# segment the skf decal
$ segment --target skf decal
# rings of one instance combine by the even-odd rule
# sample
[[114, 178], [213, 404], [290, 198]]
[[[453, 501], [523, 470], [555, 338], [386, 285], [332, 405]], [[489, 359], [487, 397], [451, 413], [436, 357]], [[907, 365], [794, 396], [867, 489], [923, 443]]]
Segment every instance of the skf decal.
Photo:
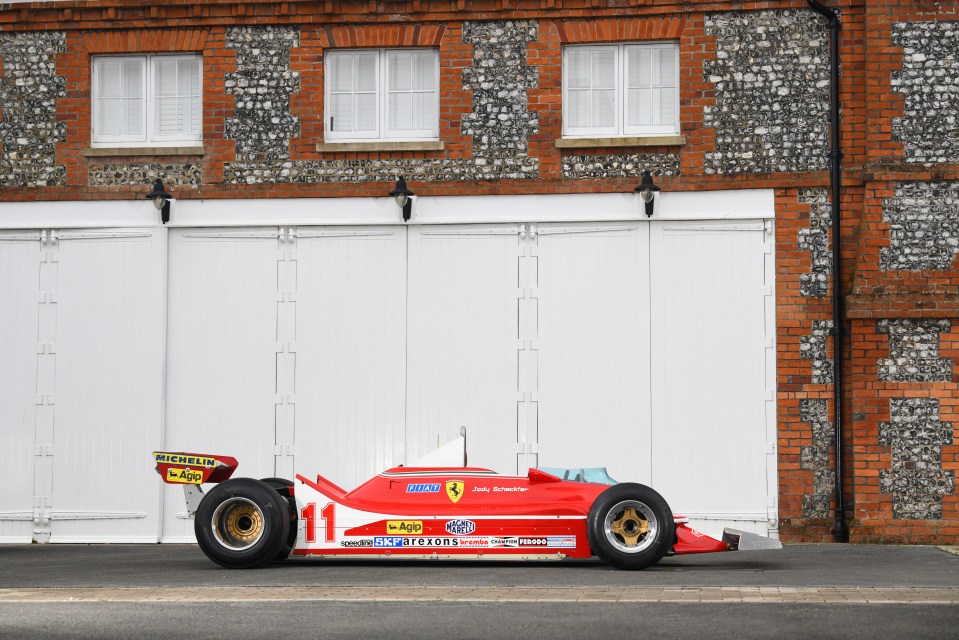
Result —
[[409, 535], [420, 535], [423, 531], [423, 526], [422, 521], [387, 521], [386, 528], [386, 533], [392, 535], [402, 534]]
[[407, 493], [438, 493], [440, 489], [440, 483], [408, 483], [406, 490]]
[[167, 469], [167, 475], [166, 479], [168, 482], [188, 484], [202, 484], [203, 476], [202, 472], [188, 468], [171, 467]]
[[454, 503], [458, 502], [462, 497], [465, 487], [465, 482], [458, 480], [448, 480], [445, 484], [447, 496]]
[[374, 537], [373, 544], [374, 547], [383, 548], [395, 548], [404, 546], [404, 538], [399, 536], [380, 536]]
[[213, 467], [218, 464], [215, 458], [164, 453], [155, 451], [154, 456], [157, 463], [180, 465], [184, 465], [208, 467]]
[[447, 522], [445, 526], [447, 533], [460, 536], [463, 535], [468, 535], [472, 533], [476, 530], [476, 525], [473, 521], [467, 520], [453, 520]]

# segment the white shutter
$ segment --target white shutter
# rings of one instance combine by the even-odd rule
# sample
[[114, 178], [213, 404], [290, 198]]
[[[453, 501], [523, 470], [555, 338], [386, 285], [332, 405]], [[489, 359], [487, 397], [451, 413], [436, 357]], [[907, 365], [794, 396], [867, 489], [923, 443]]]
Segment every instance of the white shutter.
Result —
[[429, 50], [394, 50], [385, 52], [387, 94], [386, 115], [387, 128], [386, 137], [392, 139], [415, 138], [435, 138], [438, 134], [438, 94], [437, 90], [438, 60], [437, 52]]
[[616, 135], [618, 131], [618, 99], [617, 46], [597, 46], [593, 47], [569, 47], [565, 49], [564, 64], [564, 135], [581, 136]]
[[658, 45], [637, 45], [625, 47], [626, 81], [626, 118], [624, 134], [633, 135], [678, 133], [678, 46], [670, 44]]
[[153, 97], [154, 107], [152, 133], [155, 140], [177, 140], [184, 141], [199, 140], [201, 136], [201, 114], [200, 69], [199, 58], [195, 56], [184, 57], [162, 56], [153, 59]]
[[329, 139], [374, 138], [378, 136], [377, 109], [377, 52], [335, 51], [328, 53], [326, 58], [327, 78], [327, 95], [326, 134]]
[[145, 138], [144, 86], [145, 60], [141, 57], [100, 57], [94, 59], [94, 127], [93, 142], [142, 142]]

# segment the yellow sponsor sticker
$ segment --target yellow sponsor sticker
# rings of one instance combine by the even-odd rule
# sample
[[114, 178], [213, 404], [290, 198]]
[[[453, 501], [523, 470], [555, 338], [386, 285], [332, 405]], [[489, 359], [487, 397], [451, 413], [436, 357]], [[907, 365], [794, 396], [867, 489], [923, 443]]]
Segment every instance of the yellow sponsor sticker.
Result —
[[166, 479], [168, 482], [190, 484], [202, 484], [203, 474], [201, 471], [195, 470], [188, 468], [182, 468], [172, 467], [167, 469], [167, 475]]
[[461, 498], [464, 492], [465, 486], [465, 482], [458, 480], [450, 480], [445, 482], [446, 493], [450, 500], [454, 503], [458, 502]]
[[386, 533], [390, 535], [421, 535], [423, 531], [423, 526], [422, 521], [387, 521], [386, 529]]

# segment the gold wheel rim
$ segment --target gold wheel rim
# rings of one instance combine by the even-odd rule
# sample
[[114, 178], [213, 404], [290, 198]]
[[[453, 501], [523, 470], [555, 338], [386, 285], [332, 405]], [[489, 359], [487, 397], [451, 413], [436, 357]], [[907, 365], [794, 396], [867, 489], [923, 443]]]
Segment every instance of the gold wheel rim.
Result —
[[264, 532], [264, 517], [262, 512], [256, 504], [245, 498], [235, 497], [223, 502], [215, 511], [212, 520], [212, 528], [219, 543], [228, 549], [236, 551], [246, 549], [254, 545], [262, 536]]
[[604, 531], [606, 539], [613, 548], [620, 552], [630, 554], [637, 554], [651, 547], [655, 542], [659, 529], [659, 522], [653, 510], [645, 503], [635, 500], [625, 500], [613, 506], [607, 513], [604, 524]]

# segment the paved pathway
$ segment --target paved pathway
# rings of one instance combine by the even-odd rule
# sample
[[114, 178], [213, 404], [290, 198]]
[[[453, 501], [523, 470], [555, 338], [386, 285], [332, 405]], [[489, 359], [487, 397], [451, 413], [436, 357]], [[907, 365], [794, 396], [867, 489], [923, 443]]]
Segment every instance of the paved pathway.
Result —
[[493, 587], [439, 587], [419, 586], [410, 591], [392, 587], [356, 586], [322, 587], [309, 586], [209, 587], [164, 588], [38, 588], [0, 589], [0, 602], [36, 603], [43, 602], [268, 602], [276, 601], [377, 602], [556, 602], [653, 603], [793, 603], [840, 604], [959, 604], [959, 587], [614, 587], [551, 587], [529, 586]]

